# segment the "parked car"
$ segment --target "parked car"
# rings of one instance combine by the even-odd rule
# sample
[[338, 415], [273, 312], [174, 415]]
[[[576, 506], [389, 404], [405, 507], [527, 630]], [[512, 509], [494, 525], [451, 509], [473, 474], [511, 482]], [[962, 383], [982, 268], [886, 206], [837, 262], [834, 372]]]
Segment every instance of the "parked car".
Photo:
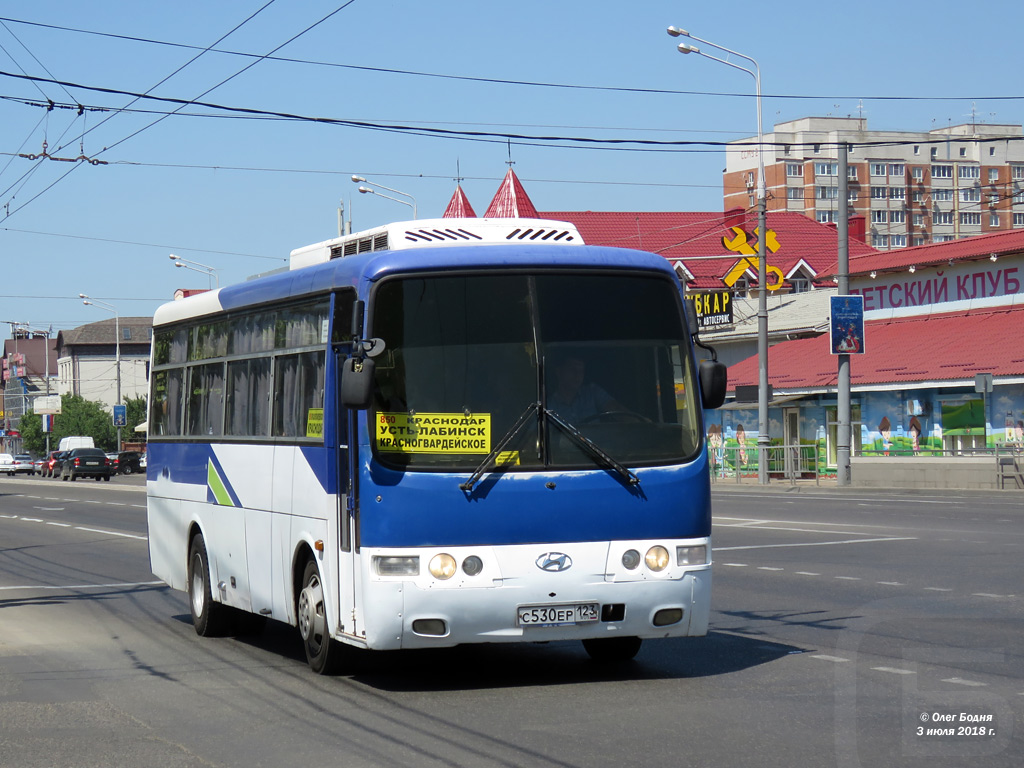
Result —
[[13, 466], [13, 471], [9, 474], [26, 474], [30, 475], [34, 473], [33, 457], [28, 454], [18, 454], [13, 457], [14, 461]]
[[144, 469], [141, 462], [144, 455], [136, 451], [123, 451], [116, 455], [118, 461], [117, 468], [117, 472], [121, 474], [129, 474], [138, 473]]
[[94, 477], [97, 481], [101, 479], [109, 481], [112, 472], [109, 459], [101, 449], [95, 448], [77, 448], [70, 451], [62, 461], [61, 470], [61, 478], [63, 482], [69, 479], [73, 481], [79, 477]]
[[0, 473], [5, 473], [11, 476], [14, 476], [13, 466], [14, 468], [14, 458], [12, 454], [6, 453], [0, 453]]
[[145, 471], [147, 468], [147, 453], [142, 453], [139, 461], [140, 471]]
[[51, 451], [44, 464], [42, 475], [48, 477], [54, 477], [60, 474], [61, 462], [66, 451]]
[[44, 457], [38, 457], [33, 460], [33, 475], [43, 475], [43, 470], [48, 460]]
[[116, 452], [107, 452], [106, 455], [109, 463], [112, 475], [116, 475], [120, 473], [119, 460], [119, 454]]

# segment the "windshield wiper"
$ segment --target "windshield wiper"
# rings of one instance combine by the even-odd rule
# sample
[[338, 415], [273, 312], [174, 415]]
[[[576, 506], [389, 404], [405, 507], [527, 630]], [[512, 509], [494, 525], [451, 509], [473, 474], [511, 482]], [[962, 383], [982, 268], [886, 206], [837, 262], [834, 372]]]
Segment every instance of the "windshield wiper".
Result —
[[470, 492], [483, 475], [487, 469], [496, 458], [514, 438], [531, 417], [540, 410], [540, 402], [533, 402], [528, 405], [526, 409], [506, 433], [495, 445], [468, 479], [459, 485], [460, 490]]
[[624, 465], [612, 457], [591, 440], [582, 434], [577, 427], [565, 420], [555, 412], [549, 409], [544, 409], [545, 415], [552, 421], [577, 444], [600, 463], [613, 469], [627, 485], [634, 486], [640, 484], [640, 479]]

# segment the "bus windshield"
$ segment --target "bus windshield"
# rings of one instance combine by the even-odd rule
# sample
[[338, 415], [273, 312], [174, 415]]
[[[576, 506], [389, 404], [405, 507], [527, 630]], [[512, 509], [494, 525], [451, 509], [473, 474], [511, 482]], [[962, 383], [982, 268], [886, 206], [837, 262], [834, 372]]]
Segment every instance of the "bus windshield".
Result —
[[385, 340], [385, 351], [376, 361], [376, 391], [371, 415], [371, 441], [378, 461], [402, 469], [473, 471], [503, 438], [509, 438], [493, 461], [502, 471], [595, 468], [594, 452], [586, 449], [587, 440], [616, 462], [636, 466], [676, 463], [693, 458], [700, 445], [700, 422], [689, 342], [685, 332], [678, 289], [669, 277], [645, 273], [597, 272], [504, 274], [486, 273], [397, 277], [382, 281], [372, 298], [372, 334]]

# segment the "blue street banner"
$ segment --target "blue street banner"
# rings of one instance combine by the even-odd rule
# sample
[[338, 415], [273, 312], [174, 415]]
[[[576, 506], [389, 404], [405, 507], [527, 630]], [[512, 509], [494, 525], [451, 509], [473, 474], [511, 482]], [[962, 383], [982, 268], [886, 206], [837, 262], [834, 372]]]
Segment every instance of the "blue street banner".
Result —
[[113, 405], [113, 426], [118, 427], [123, 427], [127, 426], [127, 405]]
[[831, 312], [831, 354], [863, 354], [865, 350], [864, 327], [864, 311], [863, 296], [858, 295], [830, 296]]

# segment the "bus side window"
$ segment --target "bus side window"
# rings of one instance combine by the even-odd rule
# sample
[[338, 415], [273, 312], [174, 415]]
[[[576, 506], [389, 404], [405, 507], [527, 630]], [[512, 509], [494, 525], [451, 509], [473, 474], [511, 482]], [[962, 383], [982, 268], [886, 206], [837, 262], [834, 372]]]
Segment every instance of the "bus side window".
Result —
[[323, 409], [325, 383], [324, 370], [325, 353], [320, 350], [289, 355], [280, 355], [275, 360], [273, 410], [273, 436], [303, 438], [307, 436], [307, 422], [310, 409]]
[[344, 343], [352, 340], [352, 315], [356, 295], [354, 290], [346, 290], [335, 293], [331, 343]]

